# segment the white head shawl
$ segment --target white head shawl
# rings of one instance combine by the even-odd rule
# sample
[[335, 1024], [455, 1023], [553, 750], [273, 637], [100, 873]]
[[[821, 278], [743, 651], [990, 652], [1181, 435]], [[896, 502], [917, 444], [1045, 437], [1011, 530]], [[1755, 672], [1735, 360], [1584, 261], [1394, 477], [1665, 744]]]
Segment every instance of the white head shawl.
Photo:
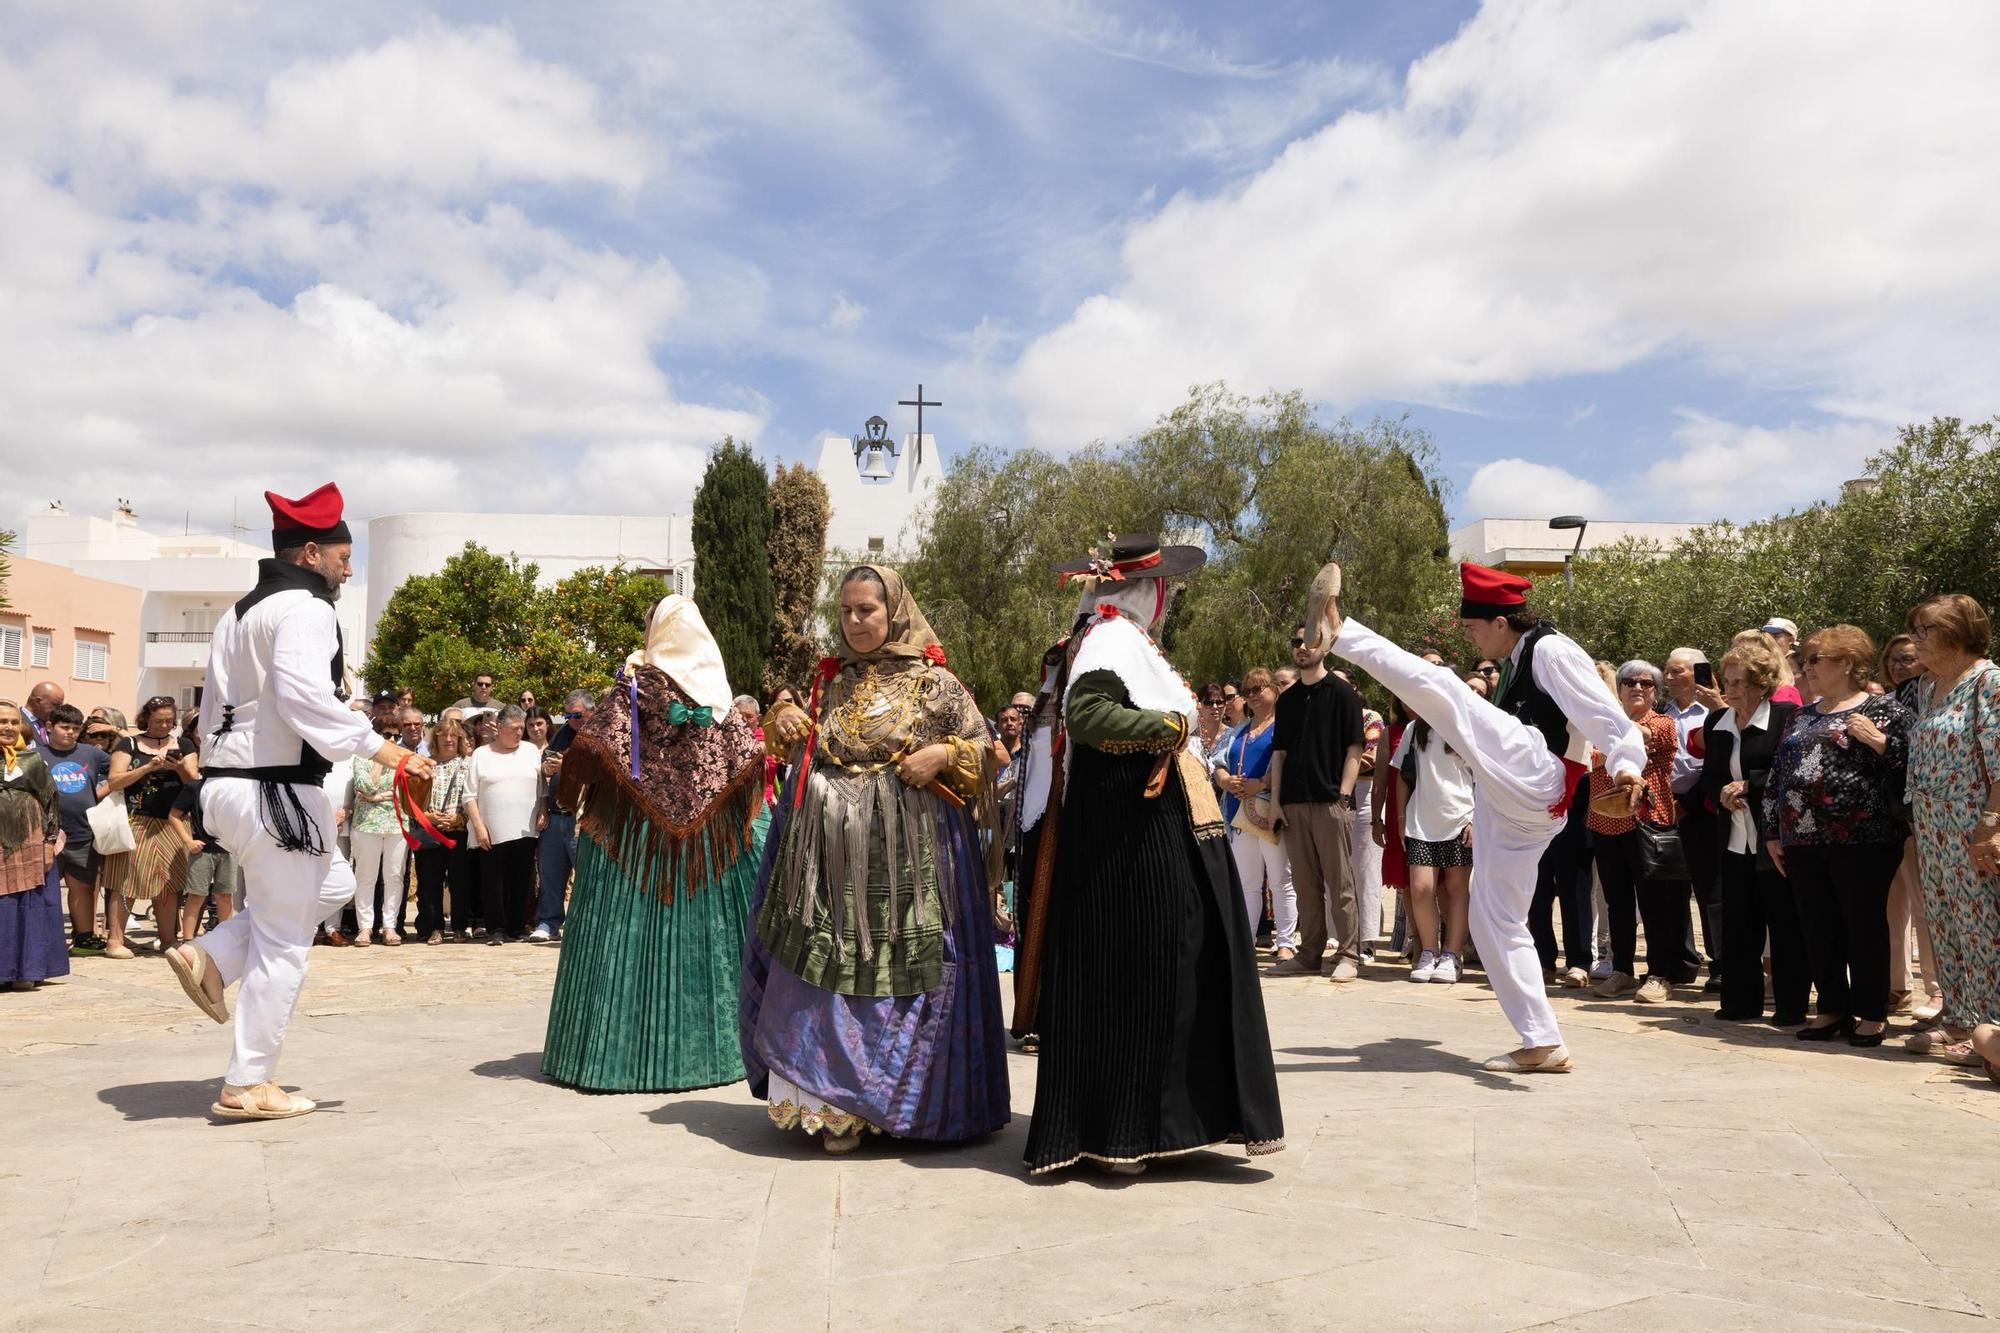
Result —
[[[1134, 707], [1180, 713], [1192, 729], [1199, 709], [1191, 690], [1149, 635], [1165, 611], [1166, 581], [1155, 577], [1101, 582], [1086, 588], [1078, 607], [1078, 614], [1093, 616], [1070, 670], [1072, 681], [1094, 670], [1110, 670], [1121, 680]], [[1024, 830], [1035, 828], [1047, 807], [1053, 764], [1051, 758], [1052, 718], [1029, 739], [1029, 754], [1022, 796], [1021, 825]], [[1096, 609], [1108, 604], [1118, 609], [1120, 616], [1105, 618]], [[1066, 709], [1067, 699], [1055, 701], [1058, 708]]]
[[644, 647], [626, 658], [628, 667], [651, 666], [661, 671], [699, 705], [711, 708], [719, 718], [731, 707], [734, 698], [717, 645], [696, 604], [682, 594], [670, 593], [656, 604], [650, 616]]

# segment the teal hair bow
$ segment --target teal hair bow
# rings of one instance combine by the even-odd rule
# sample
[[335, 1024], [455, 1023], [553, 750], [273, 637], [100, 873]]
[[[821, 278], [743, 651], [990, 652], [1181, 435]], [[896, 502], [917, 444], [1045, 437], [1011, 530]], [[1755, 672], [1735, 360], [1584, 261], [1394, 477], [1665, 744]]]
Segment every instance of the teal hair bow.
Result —
[[703, 727], [712, 725], [714, 720], [714, 711], [711, 707], [703, 706], [690, 709], [678, 700], [670, 701], [667, 713], [667, 720], [670, 726], [682, 726], [690, 723]]

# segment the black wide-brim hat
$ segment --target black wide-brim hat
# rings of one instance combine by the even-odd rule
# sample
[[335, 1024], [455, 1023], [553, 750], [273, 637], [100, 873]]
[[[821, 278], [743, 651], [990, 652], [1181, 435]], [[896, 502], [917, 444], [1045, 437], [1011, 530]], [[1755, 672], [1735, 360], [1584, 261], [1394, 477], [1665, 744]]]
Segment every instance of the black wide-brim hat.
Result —
[[1206, 554], [1200, 547], [1189, 545], [1161, 545], [1157, 533], [1113, 535], [1093, 550], [1090, 556], [1057, 566], [1056, 571], [1066, 583], [1073, 578], [1094, 577], [1114, 582], [1144, 578], [1173, 578], [1190, 573], [1205, 564]]

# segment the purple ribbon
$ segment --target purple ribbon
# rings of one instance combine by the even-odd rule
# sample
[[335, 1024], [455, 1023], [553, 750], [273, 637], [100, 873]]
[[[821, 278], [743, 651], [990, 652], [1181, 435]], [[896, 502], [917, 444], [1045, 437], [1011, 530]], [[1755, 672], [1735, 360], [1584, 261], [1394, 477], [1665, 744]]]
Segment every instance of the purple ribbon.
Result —
[[640, 776], [640, 743], [639, 690], [635, 671], [630, 671], [628, 675], [630, 706], [630, 777], [636, 781]]

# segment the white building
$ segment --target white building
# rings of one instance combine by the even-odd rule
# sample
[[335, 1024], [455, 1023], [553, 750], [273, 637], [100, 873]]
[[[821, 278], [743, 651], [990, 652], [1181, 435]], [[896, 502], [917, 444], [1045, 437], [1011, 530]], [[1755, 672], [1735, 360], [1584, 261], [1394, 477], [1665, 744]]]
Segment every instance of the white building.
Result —
[[[1575, 530], [1551, 529], [1548, 519], [1488, 519], [1466, 523], [1450, 532], [1452, 557], [1529, 576], [1560, 571], [1577, 544]], [[1639, 522], [1591, 519], [1584, 530], [1581, 550], [1588, 551], [1612, 545], [1628, 537], [1656, 542], [1663, 548], [1675, 546], [1699, 525], [1682, 522]]]
[[410, 576], [434, 574], [470, 541], [497, 555], [513, 555], [539, 566], [539, 582], [546, 587], [586, 566], [624, 564], [629, 570], [661, 577], [672, 591], [692, 591], [693, 549], [689, 516], [651, 516], [443, 513], [412, 513], [378, 517], [367, 523], [367, 589], [364, 650], [390, 597]]
[[914, 521], [944, 475], [943, 463], [933, 435], [905, 434], [900, 457], [895, 461], [893, 475], [884, 481], [868, 480], [861, 477], [851, 438], [824, 436], [816, 471], [828, 490], [831, 513], [826, 543], [829, 554], [842, 553], [849, 557], [894, 557], [912, 550], [917, 542]]
[[[28, 518], [19, 548], [24, 556], [69, 568], [84, 576], [140, 588], [142, 646], [137, 698], [120, 705], [129, 713], [141, 699], [161, 694], [175, 698], [183, 708], [194, 706], [204, 676], [211, 632], [224, 611], [256, 584], [258, 560], [271, 554], [268, 541], [245, 541], [233, 534], [166, 534], [144, 530], [134, 510], [120, 503], [107, 519], [72, 513], [55, 503]], [[351, 662], [357, 665], [363, 589], [350, 584], [337, 608]]]

